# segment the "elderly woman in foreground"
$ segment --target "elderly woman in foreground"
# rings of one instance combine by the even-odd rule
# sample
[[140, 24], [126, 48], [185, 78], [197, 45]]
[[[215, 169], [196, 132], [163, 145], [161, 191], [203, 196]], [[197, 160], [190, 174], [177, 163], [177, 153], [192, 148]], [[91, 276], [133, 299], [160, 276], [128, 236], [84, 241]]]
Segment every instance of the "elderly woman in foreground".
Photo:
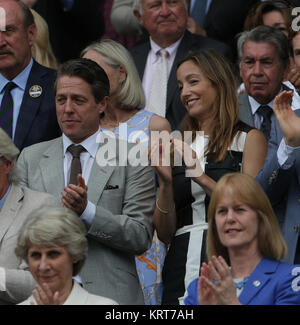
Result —
[[192, 305], [200, 304], [207, 305], [300, 305], [299, 265], [291, 265], [281, 262], [287, 252], [287, 248], [271, 205], [264, 191], [257, 181], [250, 176], [239, 173], [230, 173], [222, 177], [217, 184], [211, 198], [208, 211], [209, 224], [208, 229], [207, 246], [208, 264], [203, 262], [200, 273], [200, 277], [191, 282], [188, 288], [188, 296], [185, 300], [185, 304]]
[[113, 305], [118, 304], [114, 301], [107, 298], [90, 294], [77, 283], [72, 277], [77, 275], [80, 271], [86, 259], [88, 247], [87, 243], [85, 226], [75, 213], [68, 209], [63, 207], [56, 208], [43, 208], [36, 210], [28, 220], [24, 224], [20, 233], [16, 250], [16, 255], [24, 259], [28, 263], [31, 273], [37, 284], [30, 297], [20, 304], [25, 305], [59, 305]]

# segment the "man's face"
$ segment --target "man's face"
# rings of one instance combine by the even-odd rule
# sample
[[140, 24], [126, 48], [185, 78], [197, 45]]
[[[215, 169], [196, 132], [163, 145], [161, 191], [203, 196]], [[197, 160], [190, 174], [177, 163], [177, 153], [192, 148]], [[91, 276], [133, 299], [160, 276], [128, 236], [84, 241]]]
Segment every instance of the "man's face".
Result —
[[266, 104], [273, 100], [281, 88], [281, 82], [283, 81], [285, 70], [281, 65], [274, 45], [270, 43], [264, 42], [257, 43], [252, 41], [245, 41], [243, 48], [243, 54], [240, 66], [240, 75], [244, 82], [247, 93], [261, 104]]
[[183, 0], [142, 0], [142, 6], [143, 12], [141, 16], [137, 16], [140, 21], [141, 25], [147, 30], [152, 38], [158, 45], [162, 45], [167, 44], [167, 46], [177, 41], [183, 34], [186, 28], [187, 24], [188, 13]]
[[31, 25], [26, 30], [23, 24], [23, 18], [21, 9], [15, 1], [4, 0], [0, 2], [0, 9], [5, 11], [5, 20], [1, 19], [0, 24], [0, 71], [7, 79], [11, 80], [23, 70], [28, 65], [31, 58], [31, 47], [35, 39], [36, 31], [35, 25]]
[[95, 133], [99, 127], [99, 117], [106, 107], [106, 96], [101, 102], [97, 104], [93, 95], [91, 87], [88, 83], [79, 77], [62, 76], [57, 80], [56, 97], [56, 110], [58, 122], [62, 131], [69, 139], [75, 143], [79, 143]]

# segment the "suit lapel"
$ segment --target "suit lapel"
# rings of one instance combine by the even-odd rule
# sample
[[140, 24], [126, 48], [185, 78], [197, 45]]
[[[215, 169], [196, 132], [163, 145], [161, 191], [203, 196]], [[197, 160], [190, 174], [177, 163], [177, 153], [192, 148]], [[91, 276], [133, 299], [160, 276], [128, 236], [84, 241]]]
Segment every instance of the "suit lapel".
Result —
[[151, 48], [150, 45], [150, 41], [143, 43], [143, 46], [141, 46], [135, 50], [136, 52], [136, 54], [135, 55], [133, 51], [133, 56], [135, 59], [136, 68], [137, 68], [140, 78], [141, 82], [142, 81], [147, 60], [148, 54]]
[[252, 115], [252, 112], [248, 96], [248, 95], [245, 90], [244, 92], [239, 95], [238, 100], [239, 108], [239, 112], [240, 120], [249, 125], [253, 127], [254, 127], [254, 119]]
[[[21, 106], [19, 114], [16, 128], [14, 141], [17, 147], [22, 147], [24, 141], [26, 137], [30, 130], [32, 124], [39, 109], [43, 96], [43, 87], [46, 87], [42, 81], [42, 77], [44, 73], [41, 70], [39, 65], [34, 61], [26, 86]], [[29, 93], [30, 88], [35, 85], [38, 85], [42, 87], [42, 94], [35, 98], [30, 96]]]
[[4, 204], [0, 213], [1, 226], [0, 229], [0, 242], [4, 236], [11, 225], [14, 221], [18, 213], [18, 212], [22, 205], [22, 201], [24, 196], [23, 190], [19, 187], [12, 184], [11, 190], [8, 194]]
[[263, 258], [256, 268], [252, 273], [248, 280], [246, 285], [239, 297], [240, 302], [245, 305], [248, 305], [259, 293], [262, 289], [268, 282], [270, 279], [270, 275], [272, 275], [276, 270], [278, 263], [265, 258]]
[[101, 157], [107, 150], [112, 149], [100, 143], [98, 151], [91, 170], [87, 186], [88, 186], [88, 200], [93, 203], [97, 204], [107, 183], [109, 179], [116, 167], [118, 163], [116, 160], [118, 149], [118, 145], [113, 155], [106, 161], [112, 166], [108, 165], [102, 166], [100, 162], [102, 160]]
[[61, 192], [65, 185], [64, 178], [63, 150], [62, 136], [60, 138], [53, 140], [49, 148], [44, 152], [39, 164], [40, 171], [42, 176], [42, 181], [46, 192], [60, 198], [61, 196]]

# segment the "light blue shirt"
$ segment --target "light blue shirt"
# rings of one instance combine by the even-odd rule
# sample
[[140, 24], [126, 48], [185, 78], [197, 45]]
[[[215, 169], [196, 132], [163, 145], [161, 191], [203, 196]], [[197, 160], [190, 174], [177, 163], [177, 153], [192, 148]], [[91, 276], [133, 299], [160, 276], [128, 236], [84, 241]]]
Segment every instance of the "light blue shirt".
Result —
[[0, 211], [1, 211], [4, 204], [7, 196], [10, 191], [11, 187], [11, 185], [10, 185], [4, 196], [0, 199]]
[[[33, 63], [33, 59], [31, 59], [30, 62], [26, 68], [12, 80], [11, 80], [18, 86], [11, 90], [11, 94], [13, 99], [13, 123], [12, 138], [14, 141], [14, 137], [18, 118], [22, 102], [26, 87], [27, 82]], [[6, 85], [10, 80], [6, 79], [1, 73], [0, 75], [0, 103], [1, 103], [3, 95], [4, 95], [4, 88]]]

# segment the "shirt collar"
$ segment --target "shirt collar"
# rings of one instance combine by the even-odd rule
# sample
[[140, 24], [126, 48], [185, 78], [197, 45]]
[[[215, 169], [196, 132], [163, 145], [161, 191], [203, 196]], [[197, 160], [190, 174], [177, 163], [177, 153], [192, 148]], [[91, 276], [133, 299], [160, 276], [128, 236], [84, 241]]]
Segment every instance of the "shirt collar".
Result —
[[[252, 114], [254, 115], [256, 113], [258, 109], [262, 104], [258, 103], [254, 98], [248, 95], [249, 100], [251, 108]], [[273, 109], [273, 107], [274, 99], [267, 104], [266, 105]], [[283, 90], [281, 88], [278, 94]]]
[[[157, 61], [157, 54], [162, 48], [152, 40], [151, 36], [150, 39], [151, 50], [153, 54], [152, 59], [152, 63], [156, 63], [154, 62]], [[183, 37], [183, 35], [180, 39], [165, 49], [169, 54], [169, 57], [173, 56], [176, 52], [179, 45]]]
[[[97, 137], [100, 131], [100, 127], [99, 126], [99, 130], [82, 142], [74, 145], [82, 145], [90, 155], [94, 158], [95, 158], [98, 150], [99, 144], [97, 141]], [[64, 134], [62, 135], [63, 143], [63, 151], [65, 156], [68, 147], [72, 144], [75, 144]]]
[[[22, 72], [17, 75], [12, 81], [21, 89], [24, 91], [25, 91], [28, 78], [33, 64], [33, 60], [32, 57], [29, 63]], [[6, 79], [1, 73], [0, 76], [0, 92], [2, 93], [5, 86], [10, 80]]]

